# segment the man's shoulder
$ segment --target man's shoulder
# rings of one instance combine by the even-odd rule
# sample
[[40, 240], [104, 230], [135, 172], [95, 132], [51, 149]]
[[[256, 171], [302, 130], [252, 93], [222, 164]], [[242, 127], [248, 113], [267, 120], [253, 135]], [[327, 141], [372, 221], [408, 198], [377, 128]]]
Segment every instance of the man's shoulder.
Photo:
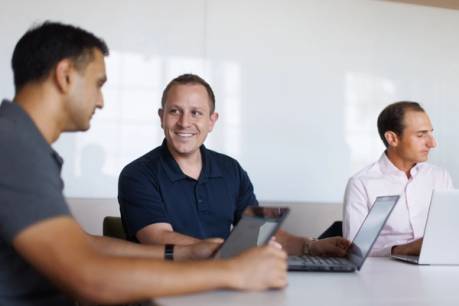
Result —
[[30, 160], [35, 160], [42, 154], [47, 154], [50, 150], [49, 146], [32, 121], [18, 110], [19, 106], [15, 106], [10, 102], [3, 102], [2, 106], [2, 110], [0, 113], [0, 142], [3, 153], [10, 152], [14, 154], [20, 154], [25, 153], [31, 156], [38, 157]]
[[51, 161], [51, 147], [45, 143], [44, 139], [39, 139], [40, 135], [36, 135], [35, 130], [33, 134], [29, 129], [24, 129], [13, 120], [4, 117], [0, 117], [0, 145], [2, 153], [0, 156], [0, 162], [2, 161], [8, 164], [10, 169], [16, 164], [20, 164], [30, 169], [28, 170], [38, 169], [40, 165], [45, 164], [47, 168], [50, 166], [46, 163]]
[[368, 178], [382, 175], [378, 163], [378, 161], [375, 161], [356, 172], [355, 174], [351, 176], [350, 181], [353, 180], [365, 179]]
[[210, 150], [206, 148], [207, 156], [211, 159], [213, 163], [215, 163], [220, 167], [224, 168], [237, 169], [241, 168], [242, 170], [240, 163], [234, 158], [225, 154], [217, 152], [213, 150]]
[[121, 173], [121, 176], [125, 175], [136, 174], [141, 173], [146, 171], [150, 172], [152, 171], [156, 171], [157, 167], [161, 162], [161, 146], [154, 149], [139, 157], [128, 164], [124, 167]]

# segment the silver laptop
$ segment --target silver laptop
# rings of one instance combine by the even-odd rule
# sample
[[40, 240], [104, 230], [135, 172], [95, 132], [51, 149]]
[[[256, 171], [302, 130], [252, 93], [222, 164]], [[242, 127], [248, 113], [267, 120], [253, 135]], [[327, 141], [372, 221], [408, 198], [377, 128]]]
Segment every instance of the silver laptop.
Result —
[[459, 232], [459, 190], [434, 190], [432, 194], [431, 202], [424, 231], [422, 247], [419, 256], [413, 256], [391, 255], [392, 258], [416, 264], [427, 265], [459, 265], [459, 245], [456, 241], [456, 236]]
[[229, 258], [237, 255], [250, 248], [267, 244], [270, 240], [277, 232], [283, 222], [286, 218], [289, 212], [289, 208], [283, 207], [248, 207], [244, 211], [240, 221], [238, 223], [232, 230], [228, 237], [216, 253], [215, 258]]
[[346, 272], [352, 272], [356, 270], [360, 270], [380, 232], [384, 226], [399, 198], [398, 194], [393, 196], [385, 196], [377, 197], [373, 205], [356, 235], [353, 241], [346, 257], [322, 257], [305, 255], [303, 256], [289, 256], [288, 261], [288, 269], [291, 271], [323, 271]]

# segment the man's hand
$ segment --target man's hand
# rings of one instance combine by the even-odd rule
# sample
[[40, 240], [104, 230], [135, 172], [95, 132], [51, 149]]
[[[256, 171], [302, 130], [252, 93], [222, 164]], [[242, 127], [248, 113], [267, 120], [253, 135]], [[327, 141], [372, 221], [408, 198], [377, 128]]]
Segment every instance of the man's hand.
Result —
[[311, 255], [318, 256], [337, 256], [341, 257], [345, 256], [350, 245], [349, 241], [341, 237], [332, 237], [319, 240], [313, 240], [309, 242], [310, 244], [309, 249]]
[[228, 261], [233, 267], [231, 268], [233, 280], [233, 288], [239, 290], [262, 290], [270, 288], [281, 288], [287, 286], [287, 254], [277, 245], [270, 243], [268, 246], [253, 248]]
[[422, 246], [423, 238], [421, 238], [406, 244], [394, 246], [392, 249], [391, 254], [396, 255], [403, 255], [418, 256], [420, 255], [420, 251]]
[[223, 243], [223, 239], [219, 238], [211, 238], [209, 239], [203, 240], [193, 244], [180, 246], [176, 246], [177, 250], [177, 255], [173, 258], [177, 260], [188, 259], [196, 260], [209, 258], [215, 253], [219, 246]]

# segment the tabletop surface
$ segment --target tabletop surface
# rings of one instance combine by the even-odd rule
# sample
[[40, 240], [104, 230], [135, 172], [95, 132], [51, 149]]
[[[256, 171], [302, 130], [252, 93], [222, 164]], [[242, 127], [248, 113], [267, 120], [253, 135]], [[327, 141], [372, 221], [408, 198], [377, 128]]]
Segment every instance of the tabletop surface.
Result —
[[357, 272], [349, 273], [317, 272], [289, 272], [288, 279], [289, 285], [284, 289], [259, 292], [239, 292], [227, 290], [222, 290], [199, 294], [163, 298], [155, 300], [156, 304], [163, 306], [245, 305], [287, 306], [306, 305], [406, 305], [459, 305], [459, 266], [419, 266], [400, 262], [387, 258], [368, 258], [361, 270]]

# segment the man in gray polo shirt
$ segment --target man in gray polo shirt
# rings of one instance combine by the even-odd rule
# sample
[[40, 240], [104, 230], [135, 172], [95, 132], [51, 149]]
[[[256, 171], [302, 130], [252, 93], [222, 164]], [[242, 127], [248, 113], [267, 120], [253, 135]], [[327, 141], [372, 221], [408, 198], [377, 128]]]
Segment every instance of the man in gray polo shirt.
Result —
[[194, 292], [218, 288], [251, 289], [279, 288], [286, 285], [286, 254], [274, 245], [254, 249], [227, 261], [218, 260], [193, 262], [167, 262], [162, 259], [167, 248], [167, 258], [177, 260], [209, 257], [219, 244], [211, 241], [205, 241], [189, 246], [164, 247], [160, 246], [146, 246], [104, 237], [97, 237], [86, 234], [71, 216], [62, 192], [63, 184], [60, 175], [62, 160], [50, 146], [64, 131], [82, 131], [88, 129], [90, 120], [96, 109], [103, 107], [102, 87], [106, 80], [104, 56], [108, 55], [108, 49], [104, 42], [90, 33], [79, 28], [58, 23], [47, 22], [28, 31], [18, 42], [13, 53], [12, 63], [16, 92], [13, 102], [3, 100], [0, 110], [0, 305], [18, 306], [23, 305], [73, 305], [75, 299], [106, 304], [121, 303], [148, 299], [158, 296]]

